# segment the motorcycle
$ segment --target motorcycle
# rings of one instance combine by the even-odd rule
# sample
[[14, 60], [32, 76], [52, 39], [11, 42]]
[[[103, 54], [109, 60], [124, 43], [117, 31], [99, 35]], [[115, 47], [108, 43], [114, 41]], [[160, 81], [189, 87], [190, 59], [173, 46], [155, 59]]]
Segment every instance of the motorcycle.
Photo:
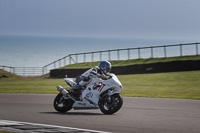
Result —
[[54, 102], [54, 108], [59, 112], [66, 112], [72, 109], [100, 109], [102, 113], [107, 114], [111, 114], [115, 113], [121, 108], [123, 104], [123, 100], [121, 95], [120, 94], [123, 90], [121, 82], [120, 82], [115, 74], [111, 73], [110, 72], [109, 77], [110, 78], [103, 79], [95, 77], [91, 78], [89, 83], [83, 88], [78, 93], [71, 90], [72, 85], [73, 86], [77, 84], [76, 81], [71, 78], [64, 78], [65, 81], [70, 87], [65, 89], [61, 86], [57, 86], [57, 89], [60, 93], [55, 97]]

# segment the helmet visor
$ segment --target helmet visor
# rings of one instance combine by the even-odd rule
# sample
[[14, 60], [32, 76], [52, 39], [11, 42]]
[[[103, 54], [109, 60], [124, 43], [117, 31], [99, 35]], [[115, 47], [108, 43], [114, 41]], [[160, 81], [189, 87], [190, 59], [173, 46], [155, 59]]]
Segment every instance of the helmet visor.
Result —
[[104, 66], [104, 70], [106, 70], [106, 73], [110, 73], [111, 69], [112, 68]]

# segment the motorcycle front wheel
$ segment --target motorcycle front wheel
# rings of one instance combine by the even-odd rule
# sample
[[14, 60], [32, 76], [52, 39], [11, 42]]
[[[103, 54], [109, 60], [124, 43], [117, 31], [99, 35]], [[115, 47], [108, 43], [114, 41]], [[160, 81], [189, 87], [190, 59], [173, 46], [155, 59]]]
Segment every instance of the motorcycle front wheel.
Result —
[[56, 111], [61, 112], [63, 113], [68, 111], [72, 109], [72, 106], [74, 102], [72, 99], [67, 99], [60, 93], [55, 97], [54, 101], [53, 105], [54, 103], [54, 107]]
[[123, 100], [120, 94], [117, 93], [117, 94], [112, 95], [110, 100], [109, 100], [105, 97], [102, 98], [99, 103], [99, 107], [102, 113], [103, 112], [105, 114], [111, 114], [115, 113], [121, 108], [123, 104]]

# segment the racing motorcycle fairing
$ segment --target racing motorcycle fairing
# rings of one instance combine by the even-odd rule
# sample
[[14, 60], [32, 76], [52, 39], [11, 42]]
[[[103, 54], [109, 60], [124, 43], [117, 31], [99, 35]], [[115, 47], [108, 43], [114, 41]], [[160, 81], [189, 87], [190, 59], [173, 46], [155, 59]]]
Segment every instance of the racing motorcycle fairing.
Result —
[[82, 95], [81, 100], [85, 100], [87, 101], [94, 106], [98, 108], [98, 104], [100, 97], [100, 95], [106, 91], [108, 91], [108, 95], [110, 96], [116, 93], [121, 93], [122, 91], [122, 85], [121, 83], [116, 76], [117, 75], [111, 74], [110, 73], [110, 78], [106, 80], [98, 79], [100, 78], [92, 78], [90, 82], [86, 87], [86, 88], [82, 93]]
[[[112, 114], [118, 111], [121, 107], [123, 103], [123, 100], [120, 94], [122, 91], [122, 85], [115, 74], [110, 73], [109, 75], [110, 77], [106, 80], [96, 77], [91, 78], [87, 85], [81, 90], [80, 97], [76, 99], [71, 96], [68, 91], [61, 86], [57, 86], [57, 90], [61, 93], [57, 95], [57, 96], [54, 101], [54, 107], [57, 111], [62, 112], [64, 112], [70, 110], [71, 108], [76, 109], [99, 109], [105, 114]], [[76, 82], [71, 78], [63, 78], [70, 87], [76, 85]], [[63, 104], [62, 108], [58, 105]], [[64, 99], [63, 100], [59, 100], [62, 99]]]
[[65, 82], [71, 87], [77, 84], [76, 83], [73, 79], [74, 78], [64, 78]]

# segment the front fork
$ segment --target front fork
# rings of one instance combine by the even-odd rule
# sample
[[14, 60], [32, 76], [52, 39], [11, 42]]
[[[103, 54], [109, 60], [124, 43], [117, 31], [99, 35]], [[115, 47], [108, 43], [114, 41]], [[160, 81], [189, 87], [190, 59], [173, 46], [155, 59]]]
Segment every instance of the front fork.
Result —
[[116, 91], [110, 90], [109, 89], [106, 95], [104, 101], [105, 99], [104, 104], [108, 109], [110, 109], [114, 106], [116, 101], [114, 101], [116, 100], [112, 98], [112, 95], [116, 93], [114, 92]]
[[111, 101], [111, 97], [113, 94], [114, 93], [110, 90], [108, 90], [108, 94], [107, 92], [108, 96], [106, 100], [109, 104]]
[[106, 99], [105, 99], [107, 103], [111, 103], [113, 99], [112, 100], [112, 95], [116, 94], [117, 92], [113, 90], [108, 90], [107, 94]]

